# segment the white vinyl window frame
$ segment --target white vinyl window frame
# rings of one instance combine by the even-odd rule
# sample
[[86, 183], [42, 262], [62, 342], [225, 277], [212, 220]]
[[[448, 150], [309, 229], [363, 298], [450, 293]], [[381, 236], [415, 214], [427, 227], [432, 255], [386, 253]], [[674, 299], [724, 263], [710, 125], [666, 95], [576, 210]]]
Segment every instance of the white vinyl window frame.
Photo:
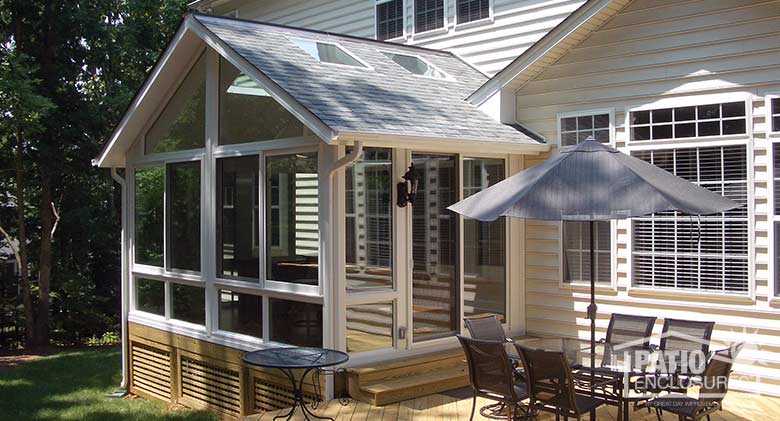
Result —
[[767, 135], [771, 138], [780, 137], [780, 123], [776, 126], [773, 125], [773, 119], [779, 117], [780, 117], [780, 113], [772, 113], [772, 106], [773, 102], [780, 102], [780, 92], [777, 93], [770, 93], [765, 96], [765, 106], [766, 114], [765, 118], [766, 130]]
[[[407, 0], [396, 0], [402, 2], [402, 34], [399, 36], [385, 39], [384, 41], [390, 41], [397, 40], [406, 39], [409, 35], [407, 31], [407, 12], [406, 14], [407, 6]], [[373, 5], [373, 17], [374, 39], [379, 40], [378, 33], [378, 11], [377, 9], [379, 5], [390, 2], [395, 0], [372, 0], [374, 4]]]
[[427, 36], [430, 36], [448, 33], [450, 20], [448, 11], [449, 7], [448, 2], [453, 0], [441, 0], [443, 11], [442, 25], [443, 26], [419, 32], [416, 24], [417, 8], [417, 0], [407, 0], [411, 2], [411, 21], [413, 38], [423, 38]]
[[[615, 123], [615, 108], [602, 108], [600, 109], [579, 110], [559, 113], [556, 114], [556, 122], [557, 134], [556, 139], [558, 147], [567, 147], [562, 145], [562, 133], [564, 132], [562, 124], [563, 119], [570, 118], [594, 116], [606, 114], [609, 116], [609, 142], [604, 144], [614, 147], [615, 143], [616, 124]], [[585, 130], [577, 130], [580, 131], [587, 131]]]
[[488, 0], [489, 6], [489, 13], [488, 17], [473, 20], [464, 22], [460, 22], [458, 10], [459, 5], [459, 0], [449, 0], [453, 2], [455, 29], [463, 29], [468, 28], [474, 26], [479, 26], [483, 24], [487, 24], [495, 22], [495, 17], [494, 0]]

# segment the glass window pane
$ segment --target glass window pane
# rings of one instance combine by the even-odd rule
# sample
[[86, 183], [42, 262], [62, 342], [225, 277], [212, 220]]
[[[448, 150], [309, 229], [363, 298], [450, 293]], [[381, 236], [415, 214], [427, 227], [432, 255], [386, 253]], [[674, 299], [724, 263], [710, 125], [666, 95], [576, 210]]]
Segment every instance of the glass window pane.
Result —
[[303, 39], [293, 39], [292, 41], [316, 59], [321, 62], [351, 66], [356, 67], [366, 67], [350, 55], [338, 45]]
[[457, 331], [459, 324], [459, 291], [457, 278], [458, 252], [458, 238], [457, 234], [458, 218], [457, 214], [445, 208], [458, 201], [458, 172], [456, 157], [451, 155], [420, 154], [414, 153], [411, 159], [419, 183], [416, 199], [412, 208], [413, 278], [412, 296], [413, 300], [413, 335], [415, 342], [452, 335]]
[[776, 114], [780, 114], [780, 98], [774, 98], [772, 99], [771, 100], [771, 112], [773, 115]]
[[322, 305], [271, 298], [270, 304], [271, 329], [270, 336], [270, 341], [286, 344], [299, 346], [322, 347]]
[[631, 125], [644, 124], [650, 124], [650, 111], [636, 111], [630, 113], [631, 119]]
[[632, 140], [649, 140], [650, 138], [650, 127], [636, 127], [632, 128]]
[[720, 135], [720, 121], [712, 121], [710, 122], [702, 122], [698, 123], [698, 136], [709, 136]]
[[266, 217], [267, 235], [270, 241], [266, 248], [267, 258], [267, 278], [271, 280], [312, 285], [318, 285], [318, 193], [317, 154], [313, 152], [289, 155], [273, 156], [266, 158]]
[[746, 133], [746, 123], [745, 119], [739, 119], [735, 120], [724, 120], [722, 126], [722, 132], [724, 135], [733, 134], [742, 134]]
[[672, 125], [661, 125], [657, 126], [652, 126], [652, 139], [656, 140], [657, 139], [667, 139], [672, 138]]
[[697, 107], [698, 119], [712, 119], [720, 117], [720, 104], [712, 104], [710, 105], [703, 105]]
[[561, 137], [561, 145], [563, 146], [567, 146], [576, 145], [577, 143], [577, 133], [575, 132], [571, 132], [567, 133], [563, 133]]
[[594, 128], [609, 128], [610, 118], [609, 119], [609, 114], [600, 114], [594, 116]]
[[217, 275], [221, 277], [246, 279], [255, 282], [259, 282], [259, 254], [260, 250], [258, 237], [259, 209], [259, 159], [257, 156], [217, 159], [217, 231]]
[[265, 90], [223, 58], [220, 58], [219, 138], [219, 144], [223, 145], [303, 136], [304, 131], [303, 124], [270, 96]]
[[575, 117], [569, 117], [561, 119], [561, 125], [562, 131], [573, 131], [577, 130], [577, 118]]
[[172, 309], [171, 318], [201, 325], [205, 325], [205, 294], [203, 288], [179, 284], [172, 284]]
[[[506, 294], [506, 222], [503, 217], [494, 221], [484, 222], [471, 219], [464, 219], [464, 315], [468, 317], [491, 314], [496, 314], [505, 322]], [[463, 158], [464, 197], [474, 194], [504, 179], [505, 175], [504, 161], [499, 159], [479, 158]]]
[[200, 271], [200, 161], [180, 163], [167, 165], [168, 177], [168, 247], [170, 268], [175, 269]]
[[414, 16], [415, 14], [414, 29], [417, 34], [418, 33], [440, 28], [444, 26], [444, 0], [414, 0]]
[[197, 61], [185, 78], [146, 135], [144, 148], [146, 154], [201, 148], [205, 145], [205, 81], [206, 67], [204, 53]]
[[727, 103], [722, 104], [722, 117], [732, 117], [745, 116], [745, 104], [744, 100], [739, 102], [735, 102]]
[[442, 79], [448, 78], [446, 74], [434, 66], [429, 64], [418, 57], [414, 56], [384, 52], [384, 55], [411, 73], [418, 75]]
[[346, 277], [348, 290], [355, 290], [393, 287], [392, 257], [393, 247], [392, 191], [394, 187], [392, 172], [391, 149], [377, 148], [366, 148], [358, 161], [346, 168], [346, 202], [352, 204], [347, 208], [346, 223], [346, 246], [347, 252]]
[[772, 118], [772, 131], [780, 131], [780, 116], [776, 116]]
[[134, 246], [136, 263], [151, 265], [162, 267], [164, 265], [163, 258], [163, 222], [164, 214], [163, 210], [164, 194], [164, 167], [154, 167], [135, 170], [135, 233]]
[[595, 140], [602, 143], [609, 143], [610, 139], [610, 133], [608, 129], [603, 129], [605, 130], [598, 130], [594, 131]]
[[164, 316], [165, 312], [164, 304], [165, 302], [165, 283], [161, 281], [141, 278], [135, 280], [136, 300], [136, 310]]
[[696, 107], [690, 106], [692, 107], [680, 107], [674, 109], [674, 121], [688, 121], [695, 120], [696, 113]]
[[394, 315], [393, 303], [374, 303], [370, 304], [347, 306], [347, 320], [346, 332], [347, 352], [362, 352], [393, 347]]
[[696, 137], [696, 123], [684, 123], [682, 124], [675, 124], [675, 137], [679, 138]]
[[593, 116], [588, 115], [590, 116], [583, 116], [577, 117], [577, 130], [585, 130], [592, 129], [593, 127]]
[[262, 302], [263, 298], [261, 296], [238, 293], [227, 290], [219, 290], [219, 329], [222, 330], [262, 338]]
[[[565, 221], [563, 225], [564, 263], [564, 282], [590, 282], [590, 223], [584, 222]], [[609, 221], [596, 221], [593, 226], [596, 233], [595, 242], [595, 257], [596, 281], [600, 283], [611, 283], [611, 226]]]
[[392, 0], [387, 2], [376, 4], [376, 40], [385, 40], [403, 36], [404, 6], [404, 0]]
[[672, 109], [659, 109], [652, 111], [652, 123], [667, 122], [672, 122]]

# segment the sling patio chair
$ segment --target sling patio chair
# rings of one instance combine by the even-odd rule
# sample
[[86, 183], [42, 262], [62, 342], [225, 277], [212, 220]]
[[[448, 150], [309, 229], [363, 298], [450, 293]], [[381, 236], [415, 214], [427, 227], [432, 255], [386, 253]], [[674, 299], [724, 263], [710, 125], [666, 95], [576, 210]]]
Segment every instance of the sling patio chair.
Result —
[[[709, 348], [715, 322], [696, 321], [666, 318], [664, 322], [663, 330], [658, 351], [658, 360], [667, 362], [687, 357], [684, 353], [702, 352], [708, 361], [710, 357]], [[663, 382], [656, 380], [655, 384], [665, 383], [671, 385], [662, 390], [657, 388], [653, 391], [659, 393], [664, 391], [682, 393], [689, 387], [696, 383], [701, 379], [682, 369], [682, 364], [674, 364], [673, 370], [667, 369], [665, 373], [655, 375], [658, 377], [668, 377], [671, 381]]]
[[473, 391], [472, 409], [470, 419], [473, 420], [476, 407], [476, 398], [481, 397], [498, 402], [502, 409], [506, 409], [507, 419], [511, 420], [528, 416], [527, 407], [522, 407], [521, 402], [529, 397], [525, 385], [516, 381], [511, 363], [506, 351], [504, 341], [488, 341], [469, 338], [457, 335], [466, 356], [469, 373], [470, 384]]
[[619, 356], [620, 352], [635, 350], [651, 350], [650, 338], [657, 318], [650, 316], [640, 316], [612, 313], [606, 335], [606, 337], [598, 342], [605, 344], [602, 360], [602, 366], [607, 366], [614, 362], [613, 359]]
[[470, 334], [471, 338], [475, 339], [493, 341], [512, 342], [512, 340], [506, 337], [501, 322], [496, 314], [477, 317], [464, 318], [464, 322]]
[[728, 390], [728, 380], [735, 360], [744, 344], [740, 343], [722, 350], [716, 351], [707, 364], [701, 379], [699, 393], [697, 398], [690, 397], [684, 394], [673, 393], [652, 399], [643, 405], [655, 409], [658, 420], [662, 420], [662, 412], [666, 411], [675, 414], [682, 421], [695, 421], [705, 418], [709, 421], [711, 413], [723, 409], [722, 402]]
[[531, 411], [538, 410], [554, 413], [557, 421], [562, 415], [566, 419], [573, 416], [577, 420], [606, 403], [602, 398], [590, 396], [586, 393], [578, 393], [577, 388], [584, 389], [603, 386], [592, 382], [583, 382], [574, 378], [572, 370], [563, 352], [535, 349], [518, 344], [514, 344], [521, 356], [526, 372]]

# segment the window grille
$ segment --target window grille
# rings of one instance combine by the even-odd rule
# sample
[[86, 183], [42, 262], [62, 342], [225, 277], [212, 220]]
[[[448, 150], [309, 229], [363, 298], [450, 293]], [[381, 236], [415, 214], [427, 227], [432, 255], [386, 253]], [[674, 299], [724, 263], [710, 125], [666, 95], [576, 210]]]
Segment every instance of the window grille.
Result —
[[460, 24], [478, 20], [485, 19], [490, 17], [490, 0], [458, 0], [456, 5], [457, 11], [457, 22]]
[[747, 153], [745, 145], [683, 148], [633, 152], [634, 156], [660, 167], [682, 178], [730, 198], [744, 206], [720, 214], [697, 217], [670, 211], [633, 219], [633, 283], [638, 286], [735, 293], [747, 293], [749, 284], [748, 259], [749, 233], [747, 207], [748, 192], [747, 173]]
[[610, 143], [610, 115], [606, 113], [601, 114], [585, 115], [560, 118], [560, 130], [561, 146], [570, 146], [575, 145], [591, 136], [596, 140], [603, 143]]
[[774, 266], [774, 281], [775, 285], [774, 292], [775, 295], [780, 295], [780, 144], [773, 144], [772, 150], [773, 168], [774, 214]]
[[403, 0], [393, 0], [376, 4], [376, 39], [380, 40], [384, 40], [396, 38], [403, 36], [403, 25], [404, 19]]
[[[590, 282], [590, 235], [590, 222], [568, 221], [563, 223], [564, 253], [564, 282]], [[597, 283], [611, 283], [611, 225], [609, 221], [595, 221], [594, 230], [596, 234], [594, 247], [595, 253], [595, 271]]]
[[745, 134], [747, 125], [745, 105], [744, 101], [726, 103], [635, 111], [630, 112], [631, 139], [635, 141], [669, 139], [678, 139], [711, 136]]
[[444, 0], [415, 0], [414, 5], [415, 27], [414, 29], [416, 33], [419, 33], [444, 27]]

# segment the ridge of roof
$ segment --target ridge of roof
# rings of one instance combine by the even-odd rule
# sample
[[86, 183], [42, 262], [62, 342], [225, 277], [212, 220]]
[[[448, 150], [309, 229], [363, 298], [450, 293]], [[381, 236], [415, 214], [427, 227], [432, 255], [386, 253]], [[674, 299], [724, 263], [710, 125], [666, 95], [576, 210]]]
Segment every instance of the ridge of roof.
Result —
[[[479, 105], [509, 84], [516, 78], [548, 54], [564, 40], [585, 24], [605, 10], [615, 15], [631, 0], [588, 0], [571, 13], [567, 17], [531, 46], [472, 93], [466, 100], [473, 105]], [[589, 34], [602, 25], [596, 25], [596, 27], [588, 29]], [[543, 69], [551, 64], [545, 63]]]
[[366, 42], [381, 45], [387, 47], [413, 50], [436, 54], [453, 56], [461, 60], [461, 58], [448, 51], [435, 49], [413, 45], [394, 43], [370, 38], [319, 30], [298, 27], [281, 24], [222, 15], [215, 15], [204, 13], [197, 11], [190, 11], [186, 13], [197, 17], [203, 17], [209, 19], [215, 19], [228, 20], [267, 27], [267, 28], [288, 31], [292, 33], [307, 34], [317, 34], [335, 38], [360, 42]]

